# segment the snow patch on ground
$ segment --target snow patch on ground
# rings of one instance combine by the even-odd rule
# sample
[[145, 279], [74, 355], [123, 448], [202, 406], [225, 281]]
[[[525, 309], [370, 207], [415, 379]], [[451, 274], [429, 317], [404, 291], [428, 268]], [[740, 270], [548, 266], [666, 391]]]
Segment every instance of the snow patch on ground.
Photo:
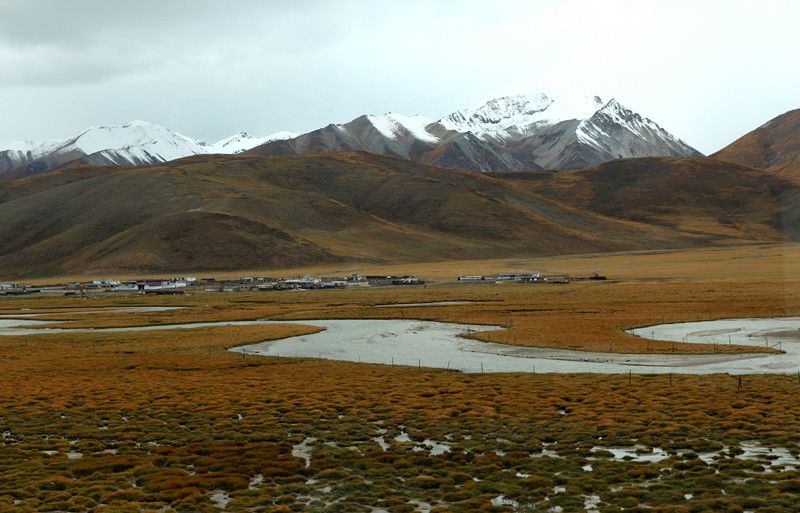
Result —
[[231, 499], [226, 491], [220, 490], [215, 490], [211, 495], [211, 500], [215, 503], [217, 507], [224, 510]]
[[301, 443], [295, 444], [292, 448], [292, 455], [296, 458], [304, 460], [306, 469], [310, 466], [312, 449], [311, 444], [316, 441], [316, 437], [306, 437]]

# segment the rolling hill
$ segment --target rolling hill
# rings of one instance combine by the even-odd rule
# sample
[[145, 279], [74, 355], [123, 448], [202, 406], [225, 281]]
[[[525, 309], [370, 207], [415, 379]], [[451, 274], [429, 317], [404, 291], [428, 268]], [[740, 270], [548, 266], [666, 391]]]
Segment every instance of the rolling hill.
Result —
[[613, 217], [575, 203], [547, 198], [529, 186], [532, 180], [505, 179], [471, 172], [436, 168], [397, 158], [365, 153], [334, 153], [300, 156], [209, 155], [189, 157], [166, 164], [133, 168], [76, 166], [21, 179], [0, 181], [0, 264], [4, 277], [123, 271], [189, 271], [278, 267], [334, 261], [405, 262], [505, 256], [546, 255], [693, 246], [735, 240], [741, 235], [711, 235]]
[[507, 179], [534, 193], [557, 199], [574, 207], [611, 217], [666, 227], [713, 240], [732, 238], [743, 240], [797, 240], [800, 235], [800, 226], [793, 222], [800, 207], [796, 199], [798, 189], [796, 185], [772, 173], [710, 158], [648, 158], [615, 160], [589, 169], [526, 173], [507, 175]]
[[759, 169], [769, 169], [777, 171], [787, 168], [796, 168], [800, 163], [800, 109], [795, 109], [776, 117], [754, 130], [748, 133], [711, 156], [717, 159]]

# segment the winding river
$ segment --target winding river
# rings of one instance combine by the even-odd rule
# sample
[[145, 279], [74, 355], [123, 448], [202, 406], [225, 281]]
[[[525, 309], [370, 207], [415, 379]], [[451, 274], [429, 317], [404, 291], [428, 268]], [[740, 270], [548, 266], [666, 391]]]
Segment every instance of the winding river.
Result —
[[24, 316], [0, 316], [0, 335], [37, 335], [68, 332], [110, 332], [191, 329], [216, 326], [235, 326], [289, 324], [316, 326], [325, 329], [317, 333], [238, 347], [230, 350], [254, 355], [315, 358], [377, 364], [414, 366], [455, 370], [464, 372], [611, 373], [676, 373], [699, 374], [722, 373], [740, 374], [753, 373], [800, 373], [800, 318], [738, 319], [658, 325], [628, 330], [633, 335], [660, 340], [777, 347], [785, 352], [778, 354], [718, 354], [690, 355], [620, 354], [512, 346], [471, 340], [461, 336], [471, 332], [497, 330], [501, 327], [457, 324], [403, 319], [341, 319], [286, 321], [267, 320], [204, 322], [168, 325], [88, 329], [80, 328], [73, 329], [41, 326], [54, 322], [30, 318], [41, 314], [32, 313]]

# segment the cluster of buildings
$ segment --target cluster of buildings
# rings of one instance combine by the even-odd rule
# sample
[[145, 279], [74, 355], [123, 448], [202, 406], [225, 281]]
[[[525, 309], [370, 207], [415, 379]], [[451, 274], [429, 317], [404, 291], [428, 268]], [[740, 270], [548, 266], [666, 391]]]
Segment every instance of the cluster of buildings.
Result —
[[83, 282], [48, 285], [36, 288], [27, 287], [23, 285], [0, 284], [0, 295], [16, 295], [34, 293], [40, 293], [48, 295], [70, 295], [130, 293], [161, 295], [173, 295], [194, 292], [280, 291], [287, 290], [335, 289], [360, 287], [416, 285], [425, 283], [417, 277], [408, 275], [401, 276], [367, 275], [356, 274], [345, 277], [321, 277], [307, 276], [287, 278], [278, 278], [259, 276], [232, 279], [198, 278], [194, 277], [152, 278], [127, 280], [99, 279]]
[[[238, 290], [285, 290], [302, 289], [306, 290], [313, 289], [350, 288], [358, 287], [381, 286], [414, 285], [425, 283], [417, 277], [408, 275], [402, 276], [367, 275], [354, 274], [346, 277], [319, 277], [307, 276], [291, 278], [249, 277], [239, 278]], [[209, 292], [233, 286], [230, 282], [224, 282], [217, 286], [207, 289]]]
[[511, 282], [537, 283], [558, 284], [566, 284], [571, 281], [567, 276], [561, 275], [543, 275], [538, 272], [519, 272], [515, 273], [501, 273], [494, 275], [471, 275], [459, 276], [458, 281], [463, 282], [490, 282], [494, 283]]
[[0, 296], [11, 296], [29, 294], [35, 293], [41, 291], [37, 288], [33, 288], [25, 285], [20, 284], [0, 283]]
[[[415, 276], [371, 275], [353, 274], [348, 276], [307, 276], [284, 278], [279, 278], [264, 276], [251, 276], [232, 279], [199, 278], [188, 276], [168, 278], [153, 278], [126, 280], [96, 279], [86, 282], [50, 285], [33, 288], [25, 285], [0, 283], [0, 296], [5, 296], [38, 293], [53, 295], [67, 295], [133, 293], [161, 295], [183, 294], [189, 292], [225, 292], [339, 289], [378, 286], [376, 287], [415, 285], [426, 283]], [[500, 283], [513, 282], [539, 284], [566, 284], [574, 280], [606, 280], [605, 276], [595, 273], [589, 276], [544, 275], [538, 272], [505, 272], [491, 275], [465, 275], [457, 277], [459, 282], [471, 282]]]
[[101, 286], [110, 286], [114, 291], [121, 292], [165, 293], [170, 291], [176, 292], [186, 288], [197, 282], [196, 277], [179, 277], [181, 278], [161, 279], [152, 279], [121, 281], [111, 280], [95, 280], [91, 283]]

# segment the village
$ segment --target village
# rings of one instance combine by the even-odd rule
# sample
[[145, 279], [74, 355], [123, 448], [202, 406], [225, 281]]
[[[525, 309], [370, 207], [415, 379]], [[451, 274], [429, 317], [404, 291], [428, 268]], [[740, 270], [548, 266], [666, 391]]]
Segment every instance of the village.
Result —
[[561, 275], [555, 275], [547, 276], [543, 275], [538, 272], [521, 272], [519, 273], [501, 273], [494, 275], [466, 275], [457, 277], [459, 282], [485, 282], [494, 283], [513, 282], [536, 283], [565, 284], [571, 280], [567, 276]]
[[571, 276], [558, 274], [552, 275], [547, 275], [537, 272], [505, 272], [492, 275], [463, 275], [458, 277], [458, 282], [479, 282], [500, 284], [508, 282], [515, 282], [537, 284], [567, 284], [573, 281], [596, 280], [603, 281], [609, 278], [596, 272], [586, 276]]
[[[178, 295], [189, 293], [214, 293], [341, 289], [372, 287], [385, 287], [425, 285], [426, 281], [413, 275], [375, 275], [354, 274], [347, 276], [312, 276], [308, 275], [291, 277], [247, 276], [236, 279], [220, 279], [212, 277], [199, 278], [192, 276], [161, 278], [114, 279], [100, 278], [87, 281], [36, 285], [20, 283], [0, 283], [0, 296], [16, 296], [34, 294], [58, 296], [117, 294]], [[572, 281], [589, 280], [607, 280], [605, 276], [595, 273], [588, 276], [570, 276], [557, 274], [545, 275], [538, 272], [504, 272], [490, 275], [462, 275], [457, 278], [458, 283], [476, 283], [495, 284], [512, 283], [535, 284], [567, 284]]]
[[124, 280], [110, 279], [94, 279], [89, 281], [51, 284], [36, 286], [18, 283], [0, 283], [0, 296], [15, 296], [33, 294], [69, 296], [91, 294], [126, 294], [179, 295], [189, 293], [201, 293], [306, 290], [419, 285], [426, 283], [413, 275], [394, 276], [354, 274], [346, 277], [316, 276], [306, 276], [286, 278], [279, 278], [263, 276], [251, 276], [234, 279], [199, 278], [190, 276], [166, 278], [145, 278]]

